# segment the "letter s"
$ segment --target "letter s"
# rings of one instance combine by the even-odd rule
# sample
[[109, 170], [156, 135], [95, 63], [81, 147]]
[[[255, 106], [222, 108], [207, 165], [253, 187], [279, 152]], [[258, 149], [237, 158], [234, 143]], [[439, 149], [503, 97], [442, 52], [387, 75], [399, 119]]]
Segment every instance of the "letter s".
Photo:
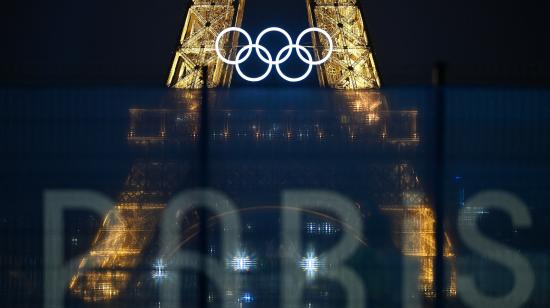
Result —
[[[483, 294], [477, 289], [473, 275], [458, 275], [458, 295], [465, 303], [472, 307], [519, 307], [527, 301], [534, 287], [534, 272], [527, 259], [517, 252], [484, 236], [475, 222], [480, 215], [480, 211], [476, 211], [473, 224], [458, 224], [458, 229], [461, 240], [472, 250], [512, 271], [514, 276], [514, 284], [512, 289], [508, 294], [498, 297], [492, 297]], [[490, 209], [496, 209], [504, 211], [511, 217], [514, 227], [530, 227], [532, 223], [527, 206], [517, 197], [507, 192], [501, 191], [486, 191], [478, 194], [468, 200], [464, 209], [460, 210], [459, 221], [467, 220], [465, 208]]]

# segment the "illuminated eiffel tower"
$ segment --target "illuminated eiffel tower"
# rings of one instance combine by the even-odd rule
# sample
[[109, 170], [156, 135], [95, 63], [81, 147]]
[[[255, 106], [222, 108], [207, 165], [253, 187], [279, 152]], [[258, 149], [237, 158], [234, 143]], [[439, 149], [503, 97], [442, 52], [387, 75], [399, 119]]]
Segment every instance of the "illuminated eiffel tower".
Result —
[[[245, 0], [193, 0], [187, 11], [185, 22], [178, 44], [172, 66], [168, 77], [167, 86], [184, 89], [200, 89], [203, 84], [202, 70], [205, 65], [208, 69], [208, 87], [212, 88], [221, 86], [229, 87], [231, 82], [232, 68], [218, 59], [214, 46], [215, 39], [220, 32], [226, 28], [234, 26], [240, 26], [242, 20]], [[229, 46], [229, 52], [235, 55], [239, 36], [236, 34], [229, 38], [225, 38], [224, 46]]]
[[[317, 67], [320, 86], [338, 89], [356, 90], [363, 89], [380, 89], [380, 81], [376, 67], [372, 47], [369, 42], [363, 17], [358, 2], [354, 0], [306, 0], [309, 23], [311, 27], [317, 27], [327, 31], [330, 35], [334, 43], [334, 50], [330, 60]], [[214, 46], [217, 35], [224, 29], [230, 27], [240, 27], [243, 18], [244, 0], [193, 0], [187, 12], [187, 16], [183, 27], [167, 82], [168, 87], [187, 89], [197, 89], [202, 87], [202, 79], [201, 70], [204, 66], [208, 67], [208, 87], [230, 87], [232, 72], [232, 67], [218, 59]], [[318, 60], [324, 57], [329, 48], [326, 38], [312, 34], [312, 46], [315, 56]], [[239, 35], [235, 33], [222, 39], [222, 44], [225, 48], [226, 55], [233, 59], [237, 51]]]
[[[332, 88], [349, 90], [370, 89], [378, 89], [381, 85], [375, 63], [373, 50], [368, 39], [365, 22], [357, 0], [307, 0], [308, 17], [310, 26], [326, 30], [332, 38], [334, 43], [334, 51], [330, 59], [318, 68], [318, 73], [320, 85]], [[321, 36], [313, 39], [313, 45], [317, 57], [322, 58], [320, 52], [327, 49], [329, 43]]]
[[[105, 219], [88, 255], [83, 258], [78, 272], [74, 275], [70, 285], [71, 292], [87, 301], [105, 301], [118, 297], [128, 286], [130, 279], [130, 271], [138, 266], [143, 254], [155, 231], [159, 216], [171, 194], [177, 191], [177, 181], [189, 173], [176, 163], [159, 159], [137, 160], [128, 177], [116, 206]], [[370, 125], [382, 119], [388, 111], [384, 98], [378, 91], [380, 83], [372, 49], [368, 39], [363, 16], [356, 0], [306, 0], [309, 25], [326, 30], [333, 39], [334, 49], [332, 57], [317, 68], [320, 86], [346, 90], [344, 95], [350, 106], [347, 112]], [[168, 87], [191, 90], [203, 87], [202, 67], [208, 67], [207, 87], [230, 87], [233, 67], [219, 60], [214, 49], [214, 42], [219, 32], [228, 27], [241, 25], [245, 0], [193, 0], [187, 10], [185, 22], [167, 81]], [[389, 180], [401, 187], [399, 196], [379, 205], [383, 211], [390, 213], [395, 220], [395, 242], [404, 255], [418, 257], [421, 262], [421, 269], [418, 280], [419, 289], [427, 297], [434, 297], [434, 273], [435, 240], [433, 208], [424, 197], [413, 201], [408, 209], [401, 206], [409, 191], [417, 191], [420, 185], [412, 167], [407, 165], [396, 165], [393, 172], [383, 172], [396, 175]], [[192, 142], [198, 134], [198, 108], [200, 99], [195, 91], [184, 91], [179, 109], [140, 109], [130, 110], [131, 122], [127, 140], [132, 144], [146, 148], [162, 146], [170, 140]], [[392, 139], [383, 127], [381, 137], [384, 142], [401, 146], [413, 146], [420, 141], [416, 133], [416, 112], [410, 136], [405, 139]], [[322, 59], [328, 50], [328, 42], [322, 37], [311, 36], [312, 46], [316, 59]], [[224, 37], [226, 56], [234, 58], [238, 47], [238, 34]], [[152, 121], [142, 117], [147, 114], [152, 115], [159, 130], [146, 136], [135, 128]], [[444, 255], [449, 259], [454, 258], [453, 246], [447, 236]], [[355, 121], [349, 123], [342, 120], [353, 141], [356, 137]], [[456, 296], [455, 273], [453, 269], [447, 294]], [[229, 125], [225, 125], [220, 135], [232, 136]], [[261, 139], [259, 128], [251, 134]], [[323, 138], [323, 130], [317, 127], [319, 138]], [[294, 134], [290, 131], [284, 134], [290, 140]], [[88, 265], [99, 270], [83, 270]], [[174, 127], [180, 136], [174, 137]]]
[[[147, 152], [145, 156], [135, 160], [114, 206], [105, 217], [88, 253], [81, 260], [77, 273], [72, 277], [69, 287], [71, 293], [87, 302], [106, 302], [120, 297], [123, 291], [129, 288], [132, 277], [132, 270], [137, 269], [144, 260], [144, 255], [154, 237], [161, 214], [172, 194], [178, 192], [183, 184], [192, 181], [191, 171], [192, 167], [175, 159], [168, 159], [157, 153], [159, 149], [163, 149], [168, 143], [181, 142], [191, 144], [198, 133], [198, 105], [196, 93], [186, 93], [177, 109], [156, 108], [152, 109], [133, 108], [129, 110], [130, 122], [127, 138], [128, 144], [142, 153]], [[185, 232], [193, 232], [197, 222], [197, 212], [187, 213], [182, 222]], [[171, 136], [175, 130], [190, 138], [175, 138]]]

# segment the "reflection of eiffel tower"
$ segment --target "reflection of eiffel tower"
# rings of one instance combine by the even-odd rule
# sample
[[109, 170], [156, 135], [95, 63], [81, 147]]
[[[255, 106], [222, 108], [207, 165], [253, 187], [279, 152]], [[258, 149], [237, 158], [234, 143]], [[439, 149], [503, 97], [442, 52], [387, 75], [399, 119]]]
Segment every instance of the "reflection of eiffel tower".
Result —
[[[426, 197], [422, 195], [422, 188], [419, 180], [413, 168], [406, 164], [396, 166], [394, 170], [402, 188], [401, 202], [397, 205], [385, 204], [382, 208], [383, 211], [390, 214], [394, 220], [393, 235], [393, 241], [401, 250], [403, 255], [417, 258], [420, 264], [418, 282], [418, 288], [427, 298], [434, 298], [436, 294], [434, 282], [434, 263], [436, 255], [435, 230], [435, 216], [434, 211]], [[450, 270], [448, 274], [448, 281], [444, 289], [447, 296], [456, 296], [456, 272], [454, 254], [452, 244], [447, 234], [445, 234], [444, 250], [443, 254], [446, 259], [449, 260]]]
[[[192, 167], [178, 160], [167, 159], [163, 154], [157, 155], [152, 153], [162, 153], [169, 139], [166, 130], [178, 130], [190, 137], [189, 145], [197, 134], [198, 116], [196, 110], [197, 104], [194, 93], [187, 93], [184, 108], [178, 110], [182, 113], [175, 114], [166, 109], [130, 109], [130, 126], [128, 134], [128, 142], [146, 154], [146, 158], [141, 158], [134, 162], [115, 207], [108, 214], [105, 218], [88, 254], [80, 263], [78, 273], [72, 277], [69, 288], [73, 294], [87, 301], [108, 301], [120, 295], [122, 291], [128, 288], [128, 284], [131, 280], [131, 271], [139, 266], [144, 254], [154, 235], [160, 215], [172, 193], [179, 191], [182, 185], [192, 182], [191, 172]], [[191, 218], [197, 213], [192, 213], [185, 218]], [[186, 222], [190, 224], [197, 219], [191, 219]]]
[[143, 252], [153, 236], [161, 210], [165, 208], [165, 203], [169, 196], [168, 192], [174, 191], [174, 184], [179, 182], [176, 177], [178, 165], [164, 162], [146, 161], [140, 160], [134, 164], [126, 181], [124, 191], [120, 196], [116, 206], [105, 218], [99, 231], [93, 243], [93, 247], [89, 254], [81, 261], [80, 268], [96, 268], [97, 270], [81, 271], [73, 277], [70, 286], [72, 292], [87, 301], [108, 300], [119, 295], [120, 291], [125, 289], [130, 279], [130, 270], [138, 266]]
[[[314, 142], [321, 146], [326, 143], [346, 141], [350, 144], [363, 144], [376, 151], [383, 145], [396, 149], [412, 149], [421, 141], [416, 131], [416, 111], [389, 111], [382, 95], [377, 92], [346, 92], [334, 94], [334, 100], [337, 104], [338, 116], [334, 117], [330, 111], [319, 111], [314, 114], [293, 116], [292, 111], [286, 110], [278, 117], [265, 117], [260, 110], [242, 110], [236, 111], [215, 110], [212, 116], [211, 142], [225, 144], [254, 144], [267, 147], [282, 143], [298, 146], [303, 142]], [[108, 300], [118, 296], [124, 290], [130, 287], [131, 273], [142, 261], [146, 248], [151, 240], [160, 214], [171, 194], [191, 181], [192, 167], [181, 161], [177, 162], [148, 154], [149, 158], [135, 161], [116, 206], [104, 221], [90, 252], [81, 262], [81, 270], [74, 276], [70, 286], [72, 293], [90, 301]], [[411, 165], [405, 161], [389, 162], [374, 161], [366, 161], [358, 173], [366, 175], [356, 179], [379, 208], [395, 217], [394, 235], [395, 243], [405, 255], [418, 258], [420, 262], [419, 288], [426, 297], [434, 296], [433, 262], [435, 251], [434, 214], [427, 198], [421, 194], [423, 189], [418, 176]], [[187, 148], [192, 147], [200, 133], [198, 126], [198, 103], [190, 91], [180, 99], [177, 108], [131, 109], [128, 139], [130, 143], [151, 153], [152, 148], [180, 144]], [[239, 173], [245, 178], [271, 185], [285, 181], [289, 184], [301, 187], [309, 185], [307, 181], [318, 176], [310, 174], [312, 168], [302, 164], [277, 165], [277, 172], [267, 165], [259, 169], [253, 162], [238, 165]], [[228, 192], [244, 194], [252, 183], [230, 180], [231, 184], [224, 184]], [[448, 289], [449, 295], [456, 295], [454, 269]], [[331, 169], [328, 173], [344, 182], [346, 172], [338, 172]], [[451, 242], [447, 239], [445, 257], [454, 258]], [[197, 217], [193, 212], [185, 224], [193, 225]], [[212, 174], [213, 181], [224, 183], [224, 179]], [[222, 178], [233, 173], [221, 170]], [[98, 269], [85, 270], [85, 266]], [[301, 180], [289, 183], [288, 179]], [[283, 187], [272, 186], [276, 190]]]
[[[318, 67], [318, 73], [320, 85], [340, 89], [376, 89], [380, 87], [380, 82], [376, 68], [373, 53], [367, 35], [362, 14], [356, 0], [306, 0], [309, 24], [313, 27], [318, 27], [328, 31], [334, 42], [334, 51], [329, 61]], [[226, 28], [233, 26], [240, 26], [243, 16], [245, 0], [193, 0], [188, 12], [167, 82], [168, 86], [177, 88], [190, 89], [202, 88], [201, 68], [208, 66], [208, 87], [230, 86], [232, 72], [232, 68], [218, 59], [214, 49], [214, 42], [217, 34]], [[328, 43], [323, 36], [312, 35], [312, 46], [315, 56], [319, 59], [323, 58], [328, 49]], [[234, 58], [237, 50], [239, 35], [235, 34], [223, 38], [222, 44], [225, 48], [226, 57]]]

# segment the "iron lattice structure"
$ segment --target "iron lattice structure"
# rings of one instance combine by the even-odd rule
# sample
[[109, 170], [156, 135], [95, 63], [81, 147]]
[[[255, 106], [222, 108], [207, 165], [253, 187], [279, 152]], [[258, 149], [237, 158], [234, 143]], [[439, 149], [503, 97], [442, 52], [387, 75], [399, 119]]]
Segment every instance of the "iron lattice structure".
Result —
[[[189, 173], [178, 163], [155, 159], [137, 161], [132, 168], [116, 206], [106, 217], [88, 254], [82, 259], [79, 270], [73, 277], [70, 286], [71, 292], [87, 301], [108, 301], [119, 296], [127, 288], [131, 278], [130, 271], [138, 267], [153, 236], [159, 217], [171, 193], [177, 190], [177, 183]], [[363, 16], [356, 0], [306, 0], [310, 26], [322, 28], [331, 35], [334, 45], [333, 55], [328, 61], [317, 68], [320, 85], [341, 90], [367, 90], [380, 88], [380, 79], [377, 72], [372, 48], [369, 42]], [[414, 193], [423, 190], [413, 167], [403, 163], [370, 171], [387, 184], [372, 190], [372, 194], [383, 211], [391, 213], [394, 218], [394, 241], [404, 255], [415, 257], [420, 261], [419, 288], [426, 297], [434, 297], [435, 219], [433, 209], [426, 198]], [[203, 87], [202, 67], [208, 67], [207, 87], [230, 87], [233, 68], [218, 59], [214, 47], [215, 38], [224, 28], [241, 25], [245, 0], [193, 0], [187, 11], [186, 18], [167, 82], [170, 88], [195, 89]], [[158, 110], [130, 109], [131, 122], [128, 137], [130, 143], [148, 147], [167, 142], [173, 136], [182, 142], [194, 142], [198, 134], [197, 115], [198, 103], [193, 91], [185, 91], [182, 101], [188, 102], [188, 108], [181, 113], [166, 109]], [[345, 91], [347, 113], [339, 120], [352, 142], [392, 116], [382, 95], [376, 91]], [[382, 124], [380, 135], [381, 141], [399, 146], [414, 146], [419, 143], [416, 127], [416, 111], [399, 113], [406, 120], [408, 133], [398, 138]], [[456, 296], [456, 273], [452, 243], [446, 235], [444, 255], [452, 267], [447, 290], [449, 296]], [[312, 46], [316, 59], [324, 58], [328, 49], [328, 43], [324, 37], [312, 34]], [[235, 57], [238, 45], [238, 32], [224, 37], [221, 43], [227, 56]], [[257, 122], [248, 135], [260, 140], [273, 136], [268, 132], [262, 132]], [[218, 134], [226, 139], [240, 134], [231, 131], [229, 121]], [[321, 141], [325, 139], [329, 130], [314, 124], [315, 135]], [[298, 133], [288, 124], [283, 137], [291, 142]], [[148, 133], [139, 130], [140, 125], [159, 123]], [[197, 218], [187, 221], [191, 226]]]
[[[240, 26], [244, 7], [244, 0], [193, 0], [188, 10], [184, 26], [176, 49], [174, 58], [167, 82], [168, 87], [187, 89], [200, 89], [203, 84], [202, 67], [208, 67], [207, 85], [211, 88], [221, 86], [228, 87], [231, 81], [232, 69], [226, 64], [219, 60], [215, 51], [214, 45], [217, 35], [226, 28], [234, 26]], [[238, 39], [238, 33], [233, 35], [224, 37], [222, 43], [229, 55], [235, 55]]]
[[131, 276], [130, 271], [138, 266], [142, 260], [145, 250], [154, 235], [160, 215], [165, 206], [166, 202], [178, 181], [177, 173], [178, 165], [166, 162], [138, 160], [132, 167], [124, 186], [124, 191], [120, 194], [117, 204], [105, 217], [88, 253], [80, 262], [78, 272], [72, 277], [69, 287], [72, 293], [86, 301], [107, 301], [119, 296], [128, 286]]
[[[174, 161], [154, 157], [135, 161], [116, 206], [106, 217], [89, 252], [81, 261], [79, 269], [70, 283], [71, 293], [88, 302], [109, 301], [122, 296], [125, 290], [131, 289], [136, 274], [147, 255], [147, 247], [151, 244], [159, 218], [171, 194], [192, 180], [191, 162]], [[335, 133], [343, 133], [352, 144], [356, 142], [391, 145], [397, 148], [414, 147], [419, 143], [415, 110], [391, 112], [385, 99], [378, 91], [346, 91], [340, 94], [345, 99], [338, 109], [339, 116], [337, 128], [329, 121], [321, 121], [316, 117], [297, 120], [284, 117], [276, 124], [261, 117], [261, 112], [244, 116], [245, 123], [240, 118], [228, 117], [220, 121], [213, 121], [211, 140], [244, 142], [252, 139], [256, 144], [283, 141], [291, 143], [301, 141], [300, 133], [311, 131], [311, 139], [323, 144]], [[418, 289], [424, 297], [431, 298], [435, 296], [434, 274], [436, 250], [435, 245], [435, 215], [414, 167], [405, 162], [374, 162], [364, 166], [365, 177], [354, 181], [372, 197], [372, 201], [393, 218], [393, 238], [395, 246], [406, 256], [416, 258], [420, 264], [418, 276]], [[130, 124], [127, 138], [130, 144], [149, 152], [154, 148], [181, 143], [190, 146], [196, 143], [199, 133], [199, 105], [197, 91], [185, 91], [177, 108], [130, 108]], [[287, 179], [297, 179], [292, 185], [305, 186], [311, 183], [311, 170], [302, 164], [291, 164], [285, 168], [279, 165], [268, 167], [260, 172], [254, 164], [238, 163], [239, 173], [244, 177], [252, 177], [259, 183], [289, 183]], [[456, 264], [454, 250], [450, 238], [445, 234], [444, 256], [447, 264], [451, 267], [446, 283], [446, 296], [456, 296]], [[242, 193], [244, 183], [237, 181], [227, 182], [213, 174], [213, 181], [224, 183], [229, 191]], [[196, 231], [197, 213], [189, 213], [183, 222], [184, 230], [191, 233]], [[337, 183], [345, 181], [347, 173], [326, 170]], [[269, 131], [273, 126], [286, 127], [282, 130]], [[394, 127], [393, 122], [400, 123], [399, 130]], [[231, 172], [221, 170], [222, 177]]]
[[[170, 133], [180, 130], [191, 137], [185, 142], [192, 142], [198, 133], [197, 100], [197, 93], [188, 90], [181, 98], [182, 103], [176, 114], [173, 109], [139, 109], [133, 108], [129, 110], [130, 122], [127, 138], [129, 144], [149, 154], [134, 161], [115, 206], [105, 217], [91, 246], [90, 250], [81, 260], [78, 270], [70, 281], [69, 289], [73, 295], [87, 302], [108, 302], [113, 299], [120, 298], [124, 291], [131, 287], [137, 287], [131, 282], [136, 282], [136, 272], [147, 260], [147, 252], [154, 238], [162, 212], [173, 193], [180, 190], [182, 185], [194, 180], [190, 175], [192, 167], [180, 160], [168, 159], [151, 153], [171, 140]], [[188, 232], [197, 232], [192, 227], [198, 220], [196, 211], [183, 216], [182, 228]]]
[[[307, 0], [307, 5], [309, 22], [312, 27], [316, 27], [326, 30], [332, 38], [334, 45], [334, 50], [330, 59], [318, 67], [318, 75], [321, 86], [347, 90], [370, 89], [378, 89], [381, 85], [374, 59], [373, 51], [368, 39], [365, 23], [357, 0]], [[322, 58], [328, 49], [328, 43], [323, 36], [313, 36], [313, 45], [317, 57]]]
[[[377, 72], [372, 48], [369, 42], [363, 16], [356, 0], [307, 0], [308, 21], [312, 27], [318, 27], [327, 31], [332, 38], [334, 45], [333, 54], [329, 60], [317, 68], [320, 86], [348, 90], [373, 89], [380, 89], [380, 79]], [[203, 83], [201, 70], [204, 66], [208, 67], [208, 87], [229, 87], [231, 82], [233, 68], [218, 59], [214, 46], [217, 35], [226, 28], [241, 25], [245, 0], [194, 0], [187, 12], [186, 20], [181, 34], [167, 82], [168, 87], [187, 89], [199, 89]], [[312, 47], [317, 60], [323, 58], [329, 50], [329, 44], [325, 37], [312, 33]], [[237, 51], [239, 34], [235, 32], [231, 35], [226, 35], [221, 42], [225, 52], [230, 58], [234, 58]]]
[[[382, 211], [388, 213], [393, 219], [393, 240], [404, 256], [413, 257], [419, 261], [418, 290], [427, 298], [436, 298], [435, 277], [436, 238], [435, 227], [436, 220], [434, 210], [425, 195], [418, 176], [412, 166], [404, 163], [395, 166], [391, 172], [394, 182], [398, 183], [401, 196], [395, 200], [387, 200], [381, 204]], [[444, 290], [446, 296], [455, 297], [457, 292], [456, 285], [456, 263], [454, 249], [447, 232], [445, 232], [443, 254], [446, 263], [450, 268], [446, 277]], [[400, 202], [392, 205], [396, 201]]]

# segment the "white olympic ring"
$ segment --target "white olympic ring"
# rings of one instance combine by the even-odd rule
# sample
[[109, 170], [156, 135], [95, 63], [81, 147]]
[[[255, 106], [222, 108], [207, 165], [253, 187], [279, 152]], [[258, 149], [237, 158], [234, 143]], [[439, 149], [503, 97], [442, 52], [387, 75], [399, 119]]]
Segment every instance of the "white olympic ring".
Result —
[[[215, 50], [220, 60], [225, 63], [236, 67], [236, 70], [240, 77], [250, 82], [257, 82], [266, 78], [271, 72], [274, 64], [280, 77], [289, 82], [298, 82], [304, 80], [311, 73], [313, 65], [321, 65], [330, 59], [334, 48], [332, 39], [327, 31], [315, 27], [309, 28], [301, 32], [294, 43], [287, 31], [277, 27], [271, 27], [264, 30], [257, 37], [254, 44], [250, 35], [244, 30], [238, 27], [229, 27], [220, 32], [215, 41]], [[329, 50], [323, 59], [314, 62], [311, 52], [305, 47], [299, 44], [306, 34], [311, 32], [317, 32], [325, 36], [329, 44]], [[241, 50], [237, 52], [235, 60], [231, 60], [224, 57], [220, 49], [220, 42], [222, 37], [229, 32], [237, 32], [244, 35], [248, 43]], [[288, 60], [292, 54], [293, 50], [296, 50], [298, 56], [308, 67], [305, 74], [297, 78], [289, 77], [282, 72], [280, 65]], [[246, 61], [251, 55], [254, 48], [256, 54], [263, 63], [268, 64], [268, 68], [264, 74], [258, 77], [250, 77], [243, 73], [239, 65]], [[269, 50], [260, 44], [262, 37], [271, 32], [279, 32], [287, 39], [288, 45], [282, 48], [274, 59]]]

